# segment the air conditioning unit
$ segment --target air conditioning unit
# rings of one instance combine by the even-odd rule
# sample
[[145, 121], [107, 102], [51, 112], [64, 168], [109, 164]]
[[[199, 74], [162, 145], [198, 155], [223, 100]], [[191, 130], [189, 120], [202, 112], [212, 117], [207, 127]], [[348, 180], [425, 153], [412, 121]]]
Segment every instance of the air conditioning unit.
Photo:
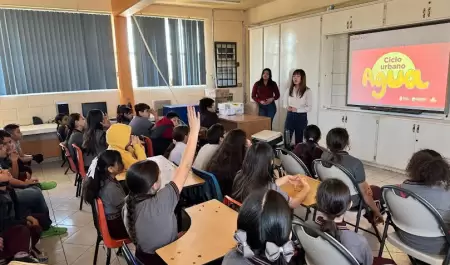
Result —
[[152, 101], [154, 110], [157, 111], [159, 117], [162, 117], [163, 115], [163, 107], [166, 105], [171, 105], [171, 100], [154, 100]]

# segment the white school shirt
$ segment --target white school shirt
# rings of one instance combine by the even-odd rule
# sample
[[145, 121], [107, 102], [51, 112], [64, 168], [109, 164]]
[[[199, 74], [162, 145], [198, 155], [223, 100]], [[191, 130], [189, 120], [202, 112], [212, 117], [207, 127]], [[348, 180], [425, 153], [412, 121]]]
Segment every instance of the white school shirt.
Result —
[[294, 88], [293, 92], [293, 96], [289, 96], [289, 88], [288, 88], [285, 93], [283, 99], [283, 107], [287, 109], [289, 107], [293, 107], [297, 109], [297, 113], [306, 113], [312, 110], [312, 93], [311, 89], [307, 88], [304, 94], [301, 98], [297, 96], [296, 88]]
[[171, 152], [169, 156], [169, 160], [179, 165], [181, 162], [182, 156], [185, 150], [187, 145], [183, 142], [176, 142], [174, 149]]

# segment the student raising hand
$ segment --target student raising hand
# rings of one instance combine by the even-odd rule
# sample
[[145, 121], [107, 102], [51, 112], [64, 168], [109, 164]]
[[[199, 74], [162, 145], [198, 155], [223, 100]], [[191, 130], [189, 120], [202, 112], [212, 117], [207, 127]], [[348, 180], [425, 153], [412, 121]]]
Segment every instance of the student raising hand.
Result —
[[198, 113], [196, 113], [195, 108], [191, 106], [188, 106], [188, 121], [190, 129], [191, 132], [196, 131], [197, 133], [199, 132], [201, 127], [200, 124], [200, 114]]

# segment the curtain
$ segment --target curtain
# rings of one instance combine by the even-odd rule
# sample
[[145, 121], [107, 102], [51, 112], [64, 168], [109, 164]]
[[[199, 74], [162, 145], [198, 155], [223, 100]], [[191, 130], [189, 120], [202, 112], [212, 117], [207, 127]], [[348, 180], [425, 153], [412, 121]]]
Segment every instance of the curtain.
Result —
[[[136, 16], [136, 19], [139, 26], [143, 33], [144, 37], [159, 68], [165, 79], [169, 82], [169, 74], [167, 55], [165, 23], [164, 18]], [[135, 51], [136, 65], [136, 74], [138, 87], [163, 86], [167, 86], [159, 73], [147, 50], [136, 25], [133, 20], [133, 39]]]
[[0, 94], [7, 95], [88, 90], [111, 89], [117, 88], [117, 81], [114, 56], [113, 40], [110, 15], [100, 15], [37, 11], [1, 9], [0, 14], [0, 58], [2, 73], [0, 80]]

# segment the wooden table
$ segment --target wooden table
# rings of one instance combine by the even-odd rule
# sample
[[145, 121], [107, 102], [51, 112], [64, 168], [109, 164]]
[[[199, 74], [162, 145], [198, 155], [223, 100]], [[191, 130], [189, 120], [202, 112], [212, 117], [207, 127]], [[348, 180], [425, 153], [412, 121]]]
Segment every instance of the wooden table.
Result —
[[251, 138], [252, 135], [264, 130], [271, 130], [271, 118], [261, 116], [244, 114], [244, 115], [227, 116], [219, 115], [220, 122], [224, 127], [227, 132], [234, 129], [240, 129], [246, 132], [247, 138]]
[[233, 237], [237, 227], [237, 219], [238, 213], [220, 202], [216, 200], [211, 200], [204, 203], [186, 209], [187, 214], [191, 217], [191, 225], [187, 232], [179, 239], [172, 243], [164, 247], [157, 250], [156, 252], [168, 265], [205, 264], [222, 257], [237, 245]]
[[16, 261], [12, 261], [7, 265], [44, 265], [44, 264], [28, 263]]
[[[166, 157], [159, 155], [161, 156], [156, 156], [148, 158], [148, 159], [157, 163], [159, 167], [160, 171], [161, 183], [161, 187], [165, 186], [167, 184], [172, 180], [177, 166], [169, 160], [165, 158]], [[191, 170], [186, 180], [184, 187], [188, 187], [203, 184], [205, 181], [201, 178], [195, 174]]]
[[[309, 177], [306, 177], [307, 181], [310, 187], [310, 191], [306, 198], [302, 204], [303, 206], [308, 207], [314, 206], [316, 203], [316, 196], [318, 187], [320, 183], [320, 181]], [[281, 189], [287, 193], [290, 197], [296, 197], [297, 195], [301, 190], [298, 191], [294, 190], [294, 186], [290, 183], [286, 183], [285, 185], [281, 186]]]

